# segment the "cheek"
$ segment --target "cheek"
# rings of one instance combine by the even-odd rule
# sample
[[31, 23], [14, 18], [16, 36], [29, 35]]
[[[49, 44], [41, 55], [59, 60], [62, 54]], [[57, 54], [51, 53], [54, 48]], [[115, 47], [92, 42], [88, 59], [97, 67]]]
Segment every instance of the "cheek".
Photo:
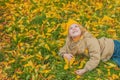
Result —
[[81, 33], [81, 31], [82, 30], [78, 29], [78, 32]]
[[79, 31], [80, 36], [81, 35], [81, 31]]
[[69, 35], [72, 35], [72, 30], [70, 30], [69, 33]]
[[69, 31], [69, 35], [70, 34], [73, 32]]
[[80, 28], [78, 28], [76, 29], [80, 31]]

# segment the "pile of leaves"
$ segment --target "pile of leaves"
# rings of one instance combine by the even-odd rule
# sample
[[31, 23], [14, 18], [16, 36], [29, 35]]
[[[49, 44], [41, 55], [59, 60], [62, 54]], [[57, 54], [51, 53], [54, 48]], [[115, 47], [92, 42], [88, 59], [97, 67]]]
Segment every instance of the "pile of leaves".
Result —
[[88, 59], [84, 57], [79, 56], [75, 58], [73, 62], [69, 66], [68, 62], [58, 55], [59, 49], [63, 46], [65, 42], [66, 34], [64, 28], [65, 28], [65, 24], [70, 18], [75, 20], [79, 22], [81, 24], [97, 38], [104, 37], [102, 36], [115, 39], [120, 39], [120, 1], [118, 0], [63, 0], [1, 0], [0, 3], [0, 79], [5, 80], [77, 80], [81, 79], [88, 80], [111, 80], [120, 79], [120, 72], [119, 74], [120, 69], [111, 61], [109, 61], [105, 63], [101, 62], [97, 68], [92, 71], [89, 72], [82, 76], [78, 76], [74, 74], [75, 69], [76, 70], [84, 67], [84, 65]]

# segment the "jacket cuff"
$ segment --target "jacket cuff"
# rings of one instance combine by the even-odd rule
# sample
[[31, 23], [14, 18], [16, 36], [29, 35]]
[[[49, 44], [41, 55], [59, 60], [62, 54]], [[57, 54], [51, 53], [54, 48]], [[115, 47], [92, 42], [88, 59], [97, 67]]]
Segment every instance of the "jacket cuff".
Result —
[[86, 71], [84, 72], [88, 72], [89, 70], [85, 68], [82, 68]]
[[91, 71], [89, 68], [85, 67], [83, 68], [87, 71]]
[[57, 53], [62, 57], [63, 57], [64, 53]]

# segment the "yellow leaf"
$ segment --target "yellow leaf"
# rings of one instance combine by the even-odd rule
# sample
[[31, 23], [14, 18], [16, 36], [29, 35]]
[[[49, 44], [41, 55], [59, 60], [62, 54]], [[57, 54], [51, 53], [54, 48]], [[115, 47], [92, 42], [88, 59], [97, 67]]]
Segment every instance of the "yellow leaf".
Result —
[[86, 48], [84, 52], [84, 53], [87, 57], [89, 54], [89, 52], [87, 48]]
[[105, 64], [109, 65], [107, 67], [108, 69], [113, 68], [118, 66], [112, 63], [108, 62]]
[[77, 74], [76, 78], [79, 79], [82, 77], [78, 75]]
[[108, 21], [112, 21], [114, 20], [110, 17], [105, 15], [102, 19], [102, 22]]
[[102, 80], [104, 79], [98, 78], [95, 80]]
[[25, 63], [24, 67], [32, 66], [30, 67], [34, 68], [34, 65], [32, 61], [30, 60], [26, 65]]
[[108, 8], [109, 9], [113, 7], [113, 5], [109, 5]]
[[120, 4], [120, 1], [119, 0], [115, 0], [116, 4]]
[[84, 64], [86, 63], [85, 60], [82, 60], [79, 67], [77, 68], [83, 68]]
[[40, 12], [40, 8], [36, 9], [35, 9], [31, 12], [34, 14], [38, 12]]
[[43, 59], [42, 55], [38, 54], [36, 54], [36, 58], [37, 56], [41, 61]]
[[55, 79], [55, 75], [51, 75], [46, 79], [49, 80], [53, 80], [54, 77]]
[[50, 46], [49, 48], [48, 44], [45, 44], [45, 48], [49, 50], [50, 52]]
[[23, 56], [20, 57], [24, 58], [20, 61], [25, 61], [33, 57], [34, 57], [34, 55], [26, 56], [21, 55]]
[[39, 66], [43, 69], [46, 69], [49, 65], [49, 63], [47, 64]]
[[39, 65], [36, 65], [36, 69], [40, 68], [41, 67], [40, 63]]
[[66, 65], [65, 63], [64, 68], [65, 70], [69, 68], [69, 63], [68, 59], [64, 57], [64, 58]]
[[50, 33], [46, 33], [47, 36], [51, 36], [51, 34]]
[[16, 71], [17, 74], [22, 74], [23, 73], [19, 67]]
[[0, 30], [3, 30], [3, 27], [0, 23]]
[[22, 74], [24, 72], [15, 72], [18, 74]]
[[54, 20], [52, 23], [51, 21], [51, 24], [55, 24]]
[[12, 16], [8, 16], [7, 15], [6, 20], [11, 20]]
[[44, 31], [41, 35], [42, 38], [46, 38], [45, 33], [44, 35]]
[[109, 76], [111, 75], [110, 70], [111, 69], [107, 69], [108, 73], [108, 77]]
[[14, 2], [14, 0], [10, 0], [10, 2]]
[[91, 29], [94, 31], [98, 30], [94, 27]]
[[50, 72], [52, 70], [42, 70], [41, 73], [45, 73], [46, 74]]
[[15, 74], [11, 77], [15, 80], [18, 80], [17, 75]]
[[100, 2], [98, 2], [97, 1], [95, 10], [101, 9], [103, 6], [104, 5]]
[[66, 64], [64, 66], [65, 71], [66, 69], [70, 68], [75, 60], [74, 56], [69, 62], [68, 59], [64, 57], [65, 62]]
[[63, 31], [65, 32], [62, 32], [59, 34], [65, 36], [69, 33], [67, 31]]
[[73, 57], [70, 61], [70, 68], [75, 60], [75, 57]]
[[114, 29], [109, 28], [108, 31], [110, 33], [115, 33], [117, 31]]
[[53, 31], [53, 27], [52, 29], [50, 28], [48, 28], [47, 33], [49, 33]]
[[21, 24], [23, 23], [23, 16], [21, 19], [20, 18], [18, 22], [16, 23]]
[[61, 26], [63, 29], [66, 29], [66, 23], [62, 23]]
[[0, 63], [6, 67], [8, 66], [8, 62], [2, 62]]
[[113, 80], [119, 79], [119, 76], [115, 74], [113, 74], [112, 77]]
[[98, 76], [99, 75], [103, 72], [99, 69], [97, 69]]
[[99, 33], [95, 33], [97, 34], [94, 34], [94, 37], [98, 37]]
[[58, 46], [61, 47], [63, 46], [65, 39], [61, 39], [56, 42], [58, 42]]
[[56, 52], [54, 51], [52, 51], [53, 56], [56, 56]]
[[51, 55], [47, 55], [44, 60], [47, 60], [50, 56]]
[[75, 61], [73, 65], [77, 65], [79, 62], [80, 61]]
[[15, 42], [17, 40], [16, 35], [17, 34], [13, 34], [13, 38]]
[[16, 61], [13, 59], [9, 61], [8, 64], [10, 64]]
[[65, 70], [69, 68], [67, 63], [64, 67]]

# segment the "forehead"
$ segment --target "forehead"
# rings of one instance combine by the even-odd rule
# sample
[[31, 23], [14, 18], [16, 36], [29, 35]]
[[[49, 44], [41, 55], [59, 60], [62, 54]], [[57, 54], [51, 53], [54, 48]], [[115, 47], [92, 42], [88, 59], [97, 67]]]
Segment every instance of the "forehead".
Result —
[[69, 27], [73, 27], [78, 26], [78, 24], [73, 24]]

